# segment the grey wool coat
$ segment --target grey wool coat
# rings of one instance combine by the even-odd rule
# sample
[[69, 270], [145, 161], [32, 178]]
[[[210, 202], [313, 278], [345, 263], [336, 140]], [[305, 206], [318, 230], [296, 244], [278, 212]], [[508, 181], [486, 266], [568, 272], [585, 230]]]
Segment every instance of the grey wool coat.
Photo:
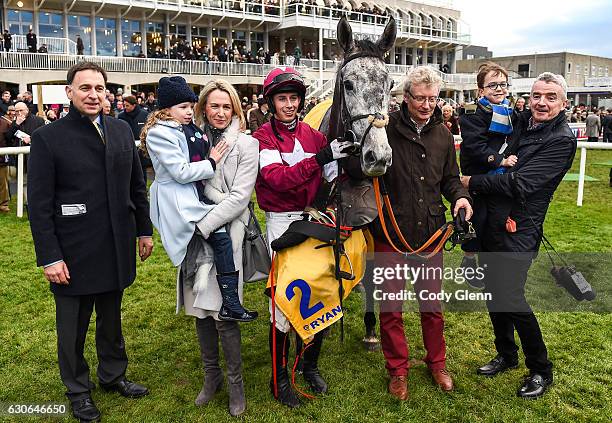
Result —
[[[231, 123], [222, 136], [229, 146], [228, 151], [218, 163], [213, 178], [207, 180], [205, 186], [205, 196], [216, 204], [196, 225], [205, 238], [222, 226], [226, 226], [232, 242], [235, 267], [240, 272], [239, 281], [239, 295], [242, 302], [242, 247], [249, 216], [248, 205], [252, 195], [258, 172], [259, 143], [253, 138], [240, 131], [238, 118], [234, 117]], [[181, 282], [179, 277], [180, 269], [177, 275], [177, 313], [183, 305], [187, 314], [201, 318], [209, 316], [217, 317], [222, 301], [216, 278], [216, 269], [212, 261], [200, 266], [197, 271], [193, 288]], [[212, 251], [206, 254], [212, 258]]]

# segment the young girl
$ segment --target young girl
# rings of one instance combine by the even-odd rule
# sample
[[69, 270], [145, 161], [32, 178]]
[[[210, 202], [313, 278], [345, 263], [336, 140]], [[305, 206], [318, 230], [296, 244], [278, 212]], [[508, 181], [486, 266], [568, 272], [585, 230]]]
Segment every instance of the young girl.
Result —
[[[155, 180], [150, 188], [151, 219], [160, 234], [164, 248], [175, 266], [180, 266], [183, 275], [199, 265], [200, 257], [186, 257], [189, 245], [195, 235], [203, 240], [200, 234], [196, 232], [196, 223], [202, 220], [215, 206], [204, 194], [205, 180], [210, 179], [214, 176], [217, 164], [227, 151], [228, 145], [222, 141], [211, 148], [204, 133], [192, 122], [194, 104], [198, 98], [181, 76], [160, 78], [158, 96], [159, 109], [150, 115], [141, 134], [141, 145], [151, 158], [155, 172]], [[222, 299], [222, 305], [218, 315], [219, 320], [248, 322], [257, 318], [257, 312], [245, 311], [238, 298], [238, 273], [234, 264], [232, 242], [224, 226], [209, 234], [206, 242], [212, 247], [217, 274], [217, 280]]]
[[[462, 138], [460, 153], [461, 170], [463, 175], [474, 175], [492, 173], [503, 173], [508, 168], [514, 166], [517, 162], [517, 156], [508, 154], [508, 143], [512, 134], [512, 125], [513, 111], [506, 97], [508, 93], [508, 73], [504, 68], [494, 63], [488, 62], [480, 66], [477, 76], [477, 81], [479, 98], [476, 103], [465, 106], [459, 120]], [[486, 204], [476, 196], [473, 199], [473, 213], [472, 222], [478, 238], [461, 245], [465, 253], [462, 263], [463, 268], [477, 268], [476, 253], [481, 250], [482, 229], [486, 220], [487, 209]], [[476, 288], [483, 288], [483, 282], [475, 278], [466, 278], [469, 284]]]

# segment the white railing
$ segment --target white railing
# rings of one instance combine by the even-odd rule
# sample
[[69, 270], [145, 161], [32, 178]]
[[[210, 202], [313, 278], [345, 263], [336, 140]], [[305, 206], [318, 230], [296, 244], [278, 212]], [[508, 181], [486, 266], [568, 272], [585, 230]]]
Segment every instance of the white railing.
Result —
[[335, 81], [334, 79], [329, 79], [319, 86], [308, 95], [308, 97], [325, 97], [331, 93], [332, 92], [333, 92]]
[[[287, 5], [283, 8], [283, 17], [311, 18], [317, 20], [326, 19], [330, 21], [337, 21], [344, 15], [352, 24], [368, 25], [381, 28], [385, 26], [389, 17], [388, 10], [386, 15], [378, 15], [331, 7], [324, 7], [299, 3]], [[421, 21], [411, 23], [406, 19], [402, 18], [401, 14], [395, 13], [394, 17], [396, 21], [398, 31], [397, 38], [414, 38], [447, 42], [469, 44], [471, 40], [470, 33], [460, 33], [455, 25], [450, 31], [447, 27], [438, 27], [434, 25], [425, 24]], [[352, 30], [359, 32], [357, 27]]]
[[583, 204], [584, 186], [586, 170], [586, 166], [587, 150], [591, 149], [612, 150], [612, 143], [578, 141], [577, 146], [580, 150], [580, 155], [579, 178], [578, 185], [577, 202], [577, 206], [582, 206]]
[[[261, 77], [265, 76], [275, 66], [247, 63], [221, 62], [213, 62], [167, 59], [157, 59], [122, 57], [100, 56], [87, 56], [23, 53], [7, 52], [9, 53], [0, 53], [0, 69], [66, 70], [81, 61], [90, 61], [98, 64], [109, 72], [134, 73], [160, 73], [194, 75], [256, 76]], [[299, 65], [298, 69], [303, 72], [305, 68]]]
[[[223, 15], [235, 13], [256, 16], [265, 16], [269, 18], [279, 18], [282, 12], [279, 5], [264, 4], [262, 8], [262, 1], [252, 1], [248, 2], [237, 0], [156, 0], [157, 4], [179, 5], [181, 7], [196, 8], [202, 11], [208, 10], [221, 12]], [[152, 4], [150, 7], [154, 7]]]
[[[52, 37], [37, 37], [37, 50], [45, 44], [47, 48], [47, 53], [58, 54], [69, 54], [74, 55], [77, 53], [76, 42], [66, 38]], [[27, 40], [25, 35], [13, 35], [12, 38], [13, 43], [12, 50], [19, 52], [28, 52]]]
[[30, 152], [30, 147], [28, 146], [26, 147], [8, 147], [0, 148], [0, 155], [17, 155], [17, 217], [23, 217], [24, 199], [24, 156]]
[[[308, 59], [300, 58], [300, 64], [307, 67], [314, 69], [319, 69], [319, 65], [320, 61], [317, 59]], [[321, 61], [323, 66], [322, 69], [325, 70], [335, 70], [336, 66], [341, 62], [338, 61], [328, 60]]]

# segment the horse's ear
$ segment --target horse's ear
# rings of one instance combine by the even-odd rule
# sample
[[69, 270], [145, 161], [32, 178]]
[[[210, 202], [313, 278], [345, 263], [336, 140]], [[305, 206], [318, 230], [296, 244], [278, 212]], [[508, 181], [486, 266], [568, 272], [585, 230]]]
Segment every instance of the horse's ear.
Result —
[[337, 37], [340, 47], [345, 51], [343, 52], [348, 52], [354, 48], [354, 42], [352, 34], [352, 30], [345, 16], [342, 16], [338, 24], [337, 29]]
[[389, 51], [393, 46], [395, 42], [397, 30], [396, 23], [395, 19], [391, 16], [385, 28], [383, 33], [377, 43], [378, 48], [385, 52]]

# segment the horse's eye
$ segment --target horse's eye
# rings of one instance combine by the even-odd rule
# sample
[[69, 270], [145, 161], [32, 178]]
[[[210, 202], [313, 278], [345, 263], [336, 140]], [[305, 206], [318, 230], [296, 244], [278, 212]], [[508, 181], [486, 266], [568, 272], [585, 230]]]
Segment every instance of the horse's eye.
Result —
[[347, 80], [345, 81], [344, 82], [344, 86], [347, 91], [352, 91], [354, 88], [353, 83], [351, 81]]

